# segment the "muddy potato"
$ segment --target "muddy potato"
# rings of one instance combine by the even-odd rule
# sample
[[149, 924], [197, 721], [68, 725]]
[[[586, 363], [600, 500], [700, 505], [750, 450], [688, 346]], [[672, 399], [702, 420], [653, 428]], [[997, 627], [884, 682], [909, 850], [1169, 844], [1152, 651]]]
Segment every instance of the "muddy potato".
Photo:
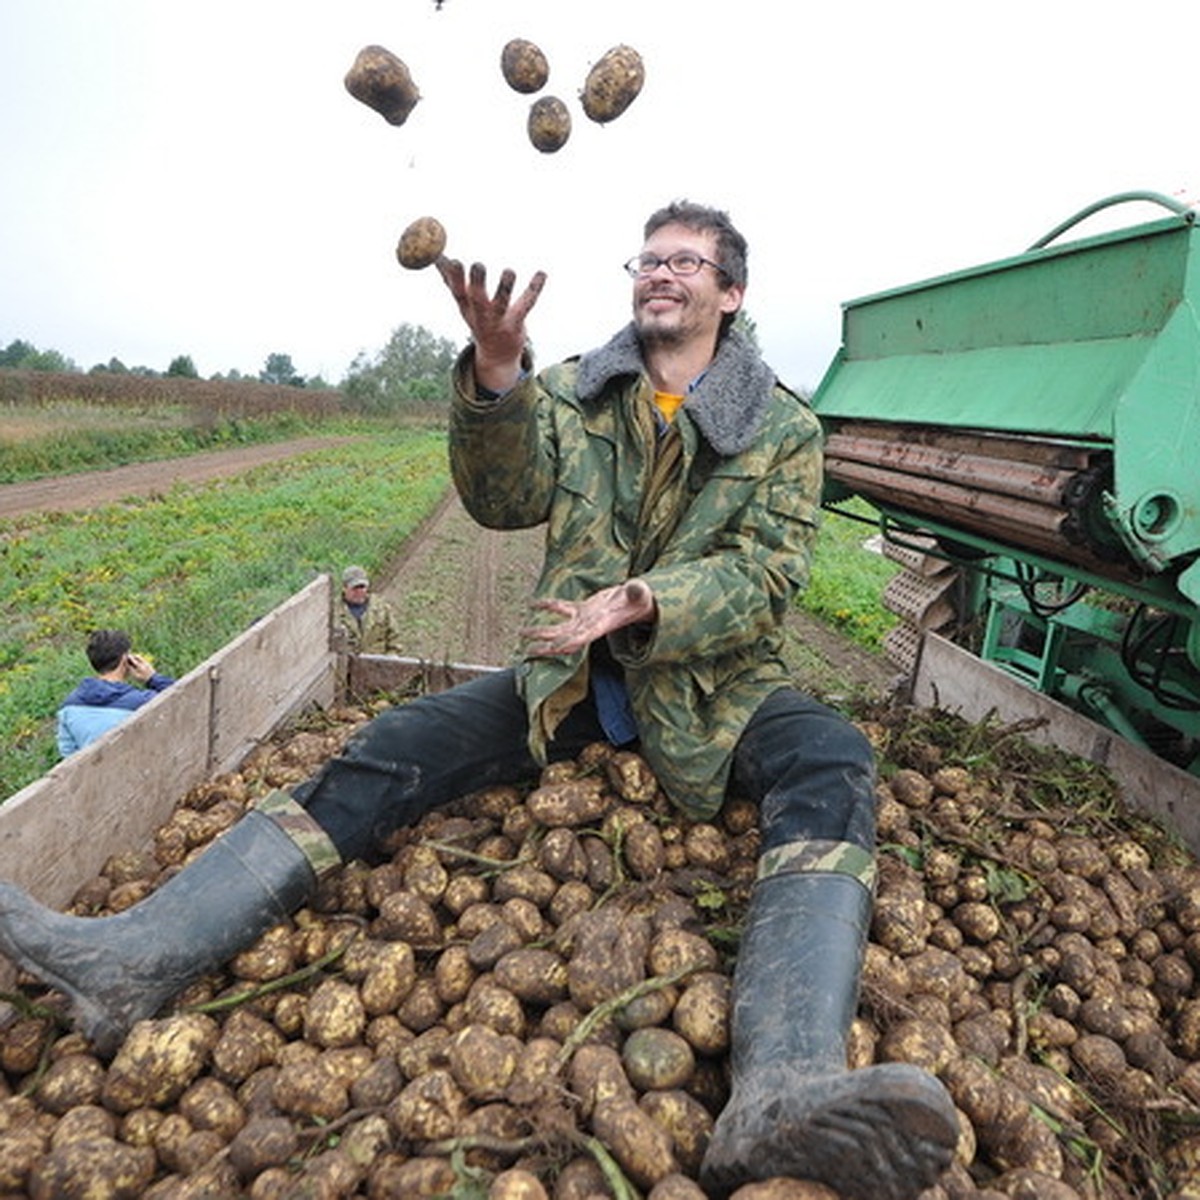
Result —
[[318, 1060], [284, 1063], [275, 1078], [271, 1093], [273, 1102], [282, 1113], [323, 1121], [330, 1121], [341, 1117], [349, 1108], [348, 1087], [334, 1073], [325, 1062]]
[[449, 1068], [456, 1084], [469, 1099], [476, 1102], [500, 1099], [515, 1074], [521, 1055], [522, 1042], [511, 1034], [501, 1034], [486, 1025], [469, 1024], [453, 1036], [449, 1048]]
[[97, 1058], [87, 1054], [70, 1054], [51, 1063], [38, 1081], [34, 1093], [39, 1103], [49, 1112], [63, 1115], [77, 1106], [96, 1104], [101, 1097], [106, 1070]]
[[525, 805], [538, 822], [551, 828], [561, 826], [574, 828], [600, 819], [612, 804], [612, 797], [605, 789], [604, 781], [597, 776], [582, 777], [542, 784], [529, 794]]
[[698, 1176], [701, 1163], [713, 1129], [714, 1118], [701, 1102], [684, 1090], [647, 1091], [639, 1100], [639, 1106], [669, 1133], [676, 1156], [683, 1171], [693, 1177]]
[[403, 125], [421, 98], [407, 66], [401, 59], [380, 45], [368, 45], [359, 51], [344, 80], [345, 87], [353, 97], [379, 113], [390, 124], [397, 126]]
[[31, 1124], [0, 1132], [0, 1188], [5, 1193], [21, 1194], [25, 1191], [30, 1172], [47, 1152], [47, 1138]]
[[650, 926], [646, 919], [633, 914], [623, 915], [612, 909], [603, 908], [579, 915], [575, 927], [576, 944], [568, 966], [568, 986], [571, 999], [585, 1011], [642, 981], [646, 972], [645, 960], [650, 940]]
[[432, 1141], [454, 1136], [468, 1108], [468, 1102], [449, 1070], [435, 1069], [414, 1080], [389, 1104], [386, 1115], [390, 1125], [401, 1138], [419, 1141]]
[[378, 915], [372, 923], [370, 930], [372, 936], [383, 940], [406, 941], [416, 950], [440, 948], [443, 938], [441, 925], [433, 908], [427, 900], [413, 892], [402, 891], [389, 894], [381, 903]]
[[543, 153], [554, 153], [563, 147], [569, 139], [571, 131], [571, 119], [567, 107], [558, 97], [544, 96], [535, 101], [530, 109], [527, 121], [527, 132], [530, 141], [536, 149]]
[[723, 1054], [728, 1047], [731, 998], [731, 985], [728, 977], [715, 972], [705, 972], [692, 977], [682, 992], [672, 1012], [672, 1023], [676, 1031], [684, 1037], [697, 1053], [708, 1056]]
[[611, 1097], [598, 1102], [591, 1116], [591, 1126], [594, 1134], [617, 1161], [628, 1176], [640, 1187], [649, 1188], [666, 1175], [680, 1171], [670, 1134], [632, 1100], [619, 1097]]
[[451, 1005], [462, 1001], [467, 995], [478, 974], [470, 960], [467, 945], [457, 944], [448, 946], [439, 956], [434, 968], [434, 982], [437, 995], [444, 1004]]
[[910, 1062], [937, 1075], [955, 1056], [957, 1051], [953, 1037], [948, 1029], [931, 1021], [913, 1018], [900, 1021], [886, 1032], [879, 1045], [879, 1057], [882, 1062]]
[[376, 956], [366, 972], [359, 990], [362, 1007], [367, 1015], [376, 1016], [396, 1011], [411, 992], [416, 982], [416, 965], [413, 950], [407, 942], [391, 942], [380, 945]]
[[546, 56], [536, 44], [524, 38], [513, 38], [506, 43], [501, 52], [501, 71], [504, 79], [513, 90], [523, 94], [531, 94], [540, 90], [549, 79], [549, 65]]
[[550, 950], [530, 947], [515, 949], [501, 957], [495, 965], [494, 974], [497, 982], [523, 1001], [545, 1007], [567, 997], [567, 967], [559, 955]]
[[684, 1086], [694, 1070], [695, 1060], [691, 1046], [685, 1038], [671, 1030], [659, 1027], [649, 1027], [636, 1030], [627, 1037], [621, 1051], [622, 1061], [627, 1077], [638, 1091], [675, 1089]]
[[568, 1071], [568, 1080], [571, 1093], [578, 1098], [581, 1114], [587, 1118], [602, 1101], [619, 1098], [632, 1102], [636, 1100], [636, 1094], [626, 1074], [620, 1053], [614, 1047], [588, 1043], [580, 1047], [571, 1059]]
[[460, 1181], [459, 1174], [447, 1157], [421, 1156], [410, 1158], [397, 1154], [387, 1154], [372, 1164], [368, 1177], [368, 1196], [375, 1200], [385, 1200], [390, 1197], [435, 1197], [451, 1195]]
[[621, 116], [641, 91], [645, 77], [644, 67], [640, 54], [630, 46], [622, 44], [607, 51], [592, 67], [588, 74], [580, 97], [585, 114], [593, 121], [604, 124]]
[[587, 875], [588, 861], [579, 836], [573, 829], [561, 826], [550, 829], [538, 848], [538, 860], [542, 868], [560, 882], [585, 879]]
[[648, 950], [647, 965], [651, 975], [660, 976], [714, 970], [719, 964], [719, 957], [715, 948], [704, 936], [676, 927], [669, 927], [655, 936]]
[[360, 1041], [365, 1029], [367, 1014], [358, 988], [345, 980], [336, 977], [324, 980], [309, 999], [304, 1016], [304, 1038], [319, 1047], [348, 1046]]
[[140, 1021], [136, 1023], [110, 1065], [104, 1080], [103, 1103], [116, 1112], [126, 1112], [138, 1107], [166, 1105], [177, 1099], [205, 1067], [218, 1037], [218, 1027], [211, 1018], [198, 1014], [182, 1014], [161, 1019]]
[[184, 1092], [178, 1103], [179, 1112], [197, 1129], [215, 1130], [225, 1143], [230, 1141], [247, 1121], [246, 1112], [229, 1087], [212, 1076], [206, 1076], [199, 1079]]
[[[410, 223], [402, 233], [396, 248], [397, 259], [403, 268], [415, 270], [423, 269], [433, 264], [443, 254], [447, 239], [445, 228], [435, 217], [423, 216]], [[419, 892], [427, 899], [437, 900], [441, 896], [428, 896], [428, 880], [422, 879]]]
[[124, 1200], [142, 1195], [152, 1180], [156, 1164], [154, 1152], [148, 1147], [130, 1147], [111, 1138], [92, 1137], [71, 1141], [53, 1150], [33, 1167], [29, 1175], [29, 1195], [32, 1200]]
[[634, 997], [619, 1007], [613, 1014], [613, 1021], [618, 1028], [626, 1032], [648, 1027], [662, 1025], [668, 1021], [679, 996], [678, 988], [674, 986], [667, 986], [650, 991]]
[[672, 1173], [660, 1179], [647, 1195], [647, 1200], [706, 1200], [705, 1193], [694, 1180], [685, 1175]]
[[665, 846], [660, 830], [653, 823], [646, 821], [632, 827], [625, 835], [622, 847], [623, 856], [629, 872], [636, 880], [653, 880], [662, 872], [665, 862]]

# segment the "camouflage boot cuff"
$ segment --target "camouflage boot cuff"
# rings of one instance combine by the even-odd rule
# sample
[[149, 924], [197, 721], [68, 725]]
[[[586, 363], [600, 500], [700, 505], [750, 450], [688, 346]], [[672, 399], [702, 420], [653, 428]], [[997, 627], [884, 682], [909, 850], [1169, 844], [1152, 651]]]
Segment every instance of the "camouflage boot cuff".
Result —
[[289, 793], [276, 788], [253, 804], [257, 811], [270, 818], [295, 844], [308, 861], [315, 875], [319, 878], [334, 867], [341, 865], [341, 857], [332, 841], [321, 827]]
[[781, 874], [804, 873], [831, 873], [848, 875], [858, 880], [869, 892], [873, 893], [876, 874], [875, 856], [869, 851], [852, 843], [826, 839], [804, 839], [790, 842], [763, 853], [759, 860], [757, 874], [759, 880]]

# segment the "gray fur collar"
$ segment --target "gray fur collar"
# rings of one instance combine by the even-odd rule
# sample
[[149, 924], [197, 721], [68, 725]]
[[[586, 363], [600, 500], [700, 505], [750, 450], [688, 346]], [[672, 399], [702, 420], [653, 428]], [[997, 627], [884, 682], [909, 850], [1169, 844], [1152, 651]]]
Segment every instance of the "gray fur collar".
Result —
[[[715, 450], [725, 456], [737, 454], [748, 447], [756, 436], [768, 406], [776, 379], [774, 373], [763, 361], [754, 346], [734, 329], [720, 340], [715, 357], [699, 383], [687, 396], [683, 407]], [[619, 376], [644, 374], [640, 343], [634, 326], [631, 322], [606, 344], [580, 357], [576, 389], [580, 399], [586, 402], [595, 400], [610, 381]]]

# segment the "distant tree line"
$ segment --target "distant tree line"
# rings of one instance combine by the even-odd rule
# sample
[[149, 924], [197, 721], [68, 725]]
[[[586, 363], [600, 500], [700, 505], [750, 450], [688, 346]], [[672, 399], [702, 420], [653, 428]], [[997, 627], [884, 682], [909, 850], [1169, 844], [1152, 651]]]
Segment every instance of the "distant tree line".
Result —
[[[386, 345], [374, 355], [362, 350], [351, 364], [344, 379], [333, 386], [319, 376], [304, 377], [296, 369], [290, 353], [270, 352], [257, 376], [244, 374], [236, 369], [210, 376], [211, 382], [251, 382], [298, 388], [325, 389], [336, 387], [362, 412], [382, 413], [414, 404], [447, 404], [449, 397], [449, 373], [458, 352], [454, 343], [423, 328], [405, 323], [395, 329]], [[148, 378], [201, 378], [191, 355], [183, 353], [176, 355], [162, 372], [143, 366], [128, 367], [116, 356], [83, 372], [73, 360], [55, 349], [40, 349], [24, 339], [15, 339], [0, 350], [0, 369], [96, 375], [130, 375]]]

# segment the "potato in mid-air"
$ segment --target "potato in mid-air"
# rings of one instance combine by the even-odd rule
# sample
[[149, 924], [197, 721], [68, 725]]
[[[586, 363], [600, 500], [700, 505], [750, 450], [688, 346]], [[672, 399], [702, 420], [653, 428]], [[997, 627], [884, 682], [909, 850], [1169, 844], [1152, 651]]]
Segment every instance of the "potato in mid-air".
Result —
[[553, 153], [560, 149], [568, 140], [571, 130], [571, 122], [570, 115], [563, 101], [553, 96], [544, 96], [535, 101], [530, 110], [527, 126], [530, 140], [537, 149], [544, 153]]
[[644, 82], [644, 67], [640, 54], [630, 46], [622, 44], [607, 51], [588, 73], [581, 96], [584, 112], [592, 120], [602, 124], [612, 121], [622, 114], [639, 94]]
[[521, 38], [515, 38], [507, 42], [501, 53], [501, 69], [504, 78], [511, 88], [522, 94], [529, 94], [539, 91], [546, 83], [549, 76], [549, 67], [546, 57], [540, 48], [532, 42]]
[[438, 220], [429, 215], [413, 221], [403, 232], [396, 249], [397, 259], [405, 269], [422, 269], [434, 263], [443, 252], [446, 242], [446, 231]]
[[405, 63], [391, 52], [379, 45], [370, 45], [361, 49], [344, 80], [346, 88], [354, 97], [381, 114], [388, 123], [398, 126], [404, 124], [421, 97]]

